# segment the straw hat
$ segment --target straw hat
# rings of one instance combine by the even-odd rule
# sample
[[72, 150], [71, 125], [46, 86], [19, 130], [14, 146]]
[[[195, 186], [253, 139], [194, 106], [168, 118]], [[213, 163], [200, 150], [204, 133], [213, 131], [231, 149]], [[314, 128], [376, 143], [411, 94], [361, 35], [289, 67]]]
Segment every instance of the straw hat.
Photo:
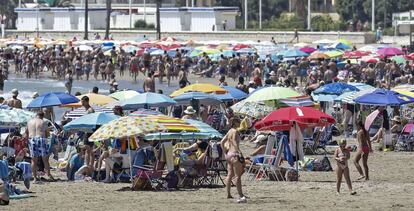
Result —
[[184, 112], [186, 114], [191, 115], [196, 113], [196, 112], [193, 108], [192, 106], [188, 106]]
[[399, 116], [394, 116], [392, 120], [392, 121], [401, 122], [401, 117]]

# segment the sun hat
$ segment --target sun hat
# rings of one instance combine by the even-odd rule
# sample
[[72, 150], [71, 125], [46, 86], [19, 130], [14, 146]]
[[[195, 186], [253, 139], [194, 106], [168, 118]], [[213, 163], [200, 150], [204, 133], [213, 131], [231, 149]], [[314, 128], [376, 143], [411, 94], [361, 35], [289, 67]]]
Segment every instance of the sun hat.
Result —
[[399, 116], [394, 116], [392, 120], [392, 121], [401, 122], [401, 117]]
[[192, 106], [188, 106], [184, 112], [185, 114], [189, 114], [189, 115], [197, 113], [196, 112], [193, 108]]

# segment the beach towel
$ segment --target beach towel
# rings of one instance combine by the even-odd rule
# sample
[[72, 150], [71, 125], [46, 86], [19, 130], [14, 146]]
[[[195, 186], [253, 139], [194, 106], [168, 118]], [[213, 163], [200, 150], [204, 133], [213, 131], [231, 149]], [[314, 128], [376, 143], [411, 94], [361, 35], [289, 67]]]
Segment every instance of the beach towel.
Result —
[[4, 160], [0, 160], [0, 177], [3, 181], [4, 180], [8, 177], [9, 173], [8, 166], [8, 162]]
[[32, 173], [31, 164], [27, 162], [17, 162], [14, 166], [22, 171], [23, 180], [31, 179], [32, 177]]
[[304, 141], [302, 133], [300, 128], [296, 123], [290, 130], [289, 136], [290, 150], [295, 157], [297, 157], [297, 160], [302, 160], [304, 159], [303, 144]]
[[288, 162], [290, 166], [293, 166], [295, 161], [293, 158], [293, 156], [290, 149], [289, 142], [287, 136], [283, 135], [281, 138], [282, 143], [284, 152], [284, 159]]
[[171, 142], [166, 142], [162, 144], [164, 149], [163, 151], [167, 167], [167, 169], [169, 172], [174, 170], [174, 166], [173, 151], [173, 147]]

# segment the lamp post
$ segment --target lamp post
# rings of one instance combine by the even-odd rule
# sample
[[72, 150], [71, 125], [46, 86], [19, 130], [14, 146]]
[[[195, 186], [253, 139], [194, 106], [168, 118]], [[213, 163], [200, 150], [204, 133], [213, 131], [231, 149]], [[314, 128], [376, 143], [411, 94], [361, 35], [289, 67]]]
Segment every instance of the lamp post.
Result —
[[375, 31], [375, 0], [372, 0], [372, 12], [371, 10], [372, 14], [372, 21], [371, 19], [372, 24], [371, 29], [372, 27], [372, 31]]
[[88, 40], [88, 26], [89, 28], [88, 24], [89, 26], [88, 19], [88, 9], [89, 11], [88, 6], [89, 8], [88, 4], [88, 0], [85, 0], [85, 7], [84, 20], [85, 18], [84, 23], [84, 40]]
[[129, 24], [131, 30], [132, 28], [132, 0], [129, 0]]
[[248, 26], [248, 10], [247, 8], [248, 4], [247, 0], [244, 0], [244, 29], [247, 30]]
[[261, 31], [262, 27], [262, 0], [259, 0], [259, 28]]
[[311, 0], [308, 0], [308, 7], [307, 22], [307, 29], [310, 30], [311, 30]]
[[163, 0], [156, 0], [156, 22], [157, 24], [156, 29], [157, 39], [160, 40], [161, 40], [161, 34], [160, 17], [160, 9], [162, 1]]

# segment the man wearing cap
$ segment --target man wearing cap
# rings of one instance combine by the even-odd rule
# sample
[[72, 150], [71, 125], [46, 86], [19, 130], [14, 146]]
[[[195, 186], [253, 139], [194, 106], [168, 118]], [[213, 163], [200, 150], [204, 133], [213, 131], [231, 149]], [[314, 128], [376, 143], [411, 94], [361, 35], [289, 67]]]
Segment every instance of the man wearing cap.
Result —
[[12, 98], [11, 98], [7, 100], [6, 100], [4, 104], [9, 106], [9, 107], [22, 109], [22, 104], [21, 99], [20, 101], [17, 97], [19, 93], [17, 89], [14, 89], [10, 92], [12, 92]]

